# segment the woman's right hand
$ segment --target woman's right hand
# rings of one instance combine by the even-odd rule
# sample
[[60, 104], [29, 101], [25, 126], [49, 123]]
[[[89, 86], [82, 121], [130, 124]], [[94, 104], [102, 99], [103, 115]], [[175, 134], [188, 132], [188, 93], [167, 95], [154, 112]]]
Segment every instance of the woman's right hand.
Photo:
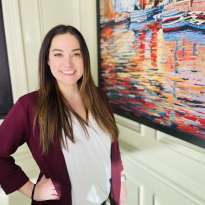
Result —
[[38, 182], [35, 187], [33, 198], [36, 201], [54, 200], [59, 200], [60, 198], [60, 193], [58, 193], [51, 179], [50, 178], [46, 178], [44, 174], [41, 179]]

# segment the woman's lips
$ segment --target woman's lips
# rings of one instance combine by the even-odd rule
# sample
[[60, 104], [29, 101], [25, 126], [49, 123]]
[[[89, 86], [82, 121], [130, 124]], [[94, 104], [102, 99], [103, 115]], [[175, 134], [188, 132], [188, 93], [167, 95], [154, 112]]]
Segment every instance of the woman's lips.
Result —
[[73, 70], [71, 71], [61, 71], [63, 74], [68, 75], [72, 75], [76, 72]]

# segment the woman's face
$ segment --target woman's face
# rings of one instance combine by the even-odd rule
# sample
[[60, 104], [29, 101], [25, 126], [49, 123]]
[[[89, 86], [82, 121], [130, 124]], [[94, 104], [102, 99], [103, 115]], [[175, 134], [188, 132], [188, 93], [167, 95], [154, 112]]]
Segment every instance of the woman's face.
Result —
[[68, 33], [64, 34], [61, 34], [54, 37], [51, 43], [49, 54], [48, 64], [50, 67], [52, 75], [55, 77], [60, 88], [61, 87], [76, 86], [79, 79], [83, 76], [84, 68], [82, 52], [81, 53], [80, 45], [76, 37], [75, 36]]

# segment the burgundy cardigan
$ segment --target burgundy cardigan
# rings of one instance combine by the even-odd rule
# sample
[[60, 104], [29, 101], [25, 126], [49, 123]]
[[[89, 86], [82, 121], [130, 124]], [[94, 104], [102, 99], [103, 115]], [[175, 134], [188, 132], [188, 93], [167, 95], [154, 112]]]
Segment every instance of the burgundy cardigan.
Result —
[[[72, 205], [71, 192], [71, 185], [64, 157], [62, 151], [60, 143], [56, 143], [52, 146], [47, 154], [42, 154], [39, 142], [39, 129], [37, 128], [33, 129], [33, 121], [35, 114], [35, 108], [37, 100], [37, 92], [32, 92], [20, 98], [12, 108], [0, 126], [0, 140], [1, 144], [0, 149], [0, 185], [7, 195], [8, 194], [17, 190], [26, 183], [29, 179], [20, 167], [16, 165], [14, 160], [11, 156], [17, 149], [21, 145], [26, 142], [40, 170], [39, 180], [44, 173], [47, 178], [51, 178], [54, 183], [60, 185], [61, 189], [61, 196], [60, 200], [52, 200], [40, 202], [32, 201], [32, 205]], [[120, 191], [121, 182], [120, 181], [120, 173], [122, 170], [122, 164], [120, 156], [119, 146], [117, 141], [113, 141], [111, 147], [111, 167], [112, 171], [111, 192], [111, 196], [117, 205], [119, 205]]]

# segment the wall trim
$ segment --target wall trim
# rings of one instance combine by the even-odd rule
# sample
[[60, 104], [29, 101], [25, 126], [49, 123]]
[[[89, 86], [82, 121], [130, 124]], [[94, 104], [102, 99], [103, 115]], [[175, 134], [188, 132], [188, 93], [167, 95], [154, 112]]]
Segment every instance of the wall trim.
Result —
[[14, 102], [22, 95], [28, 92], [27, 72], [26, 71], [25, 57], [24, 53], [23, 44], [22, 33], [21, 26], [19, 5], [19, 1], [2, 1], [2, 6], [4, 22], [5, 32], [7, 47], [9, 65], [10, 69], [10, 73], [12, 88]]

